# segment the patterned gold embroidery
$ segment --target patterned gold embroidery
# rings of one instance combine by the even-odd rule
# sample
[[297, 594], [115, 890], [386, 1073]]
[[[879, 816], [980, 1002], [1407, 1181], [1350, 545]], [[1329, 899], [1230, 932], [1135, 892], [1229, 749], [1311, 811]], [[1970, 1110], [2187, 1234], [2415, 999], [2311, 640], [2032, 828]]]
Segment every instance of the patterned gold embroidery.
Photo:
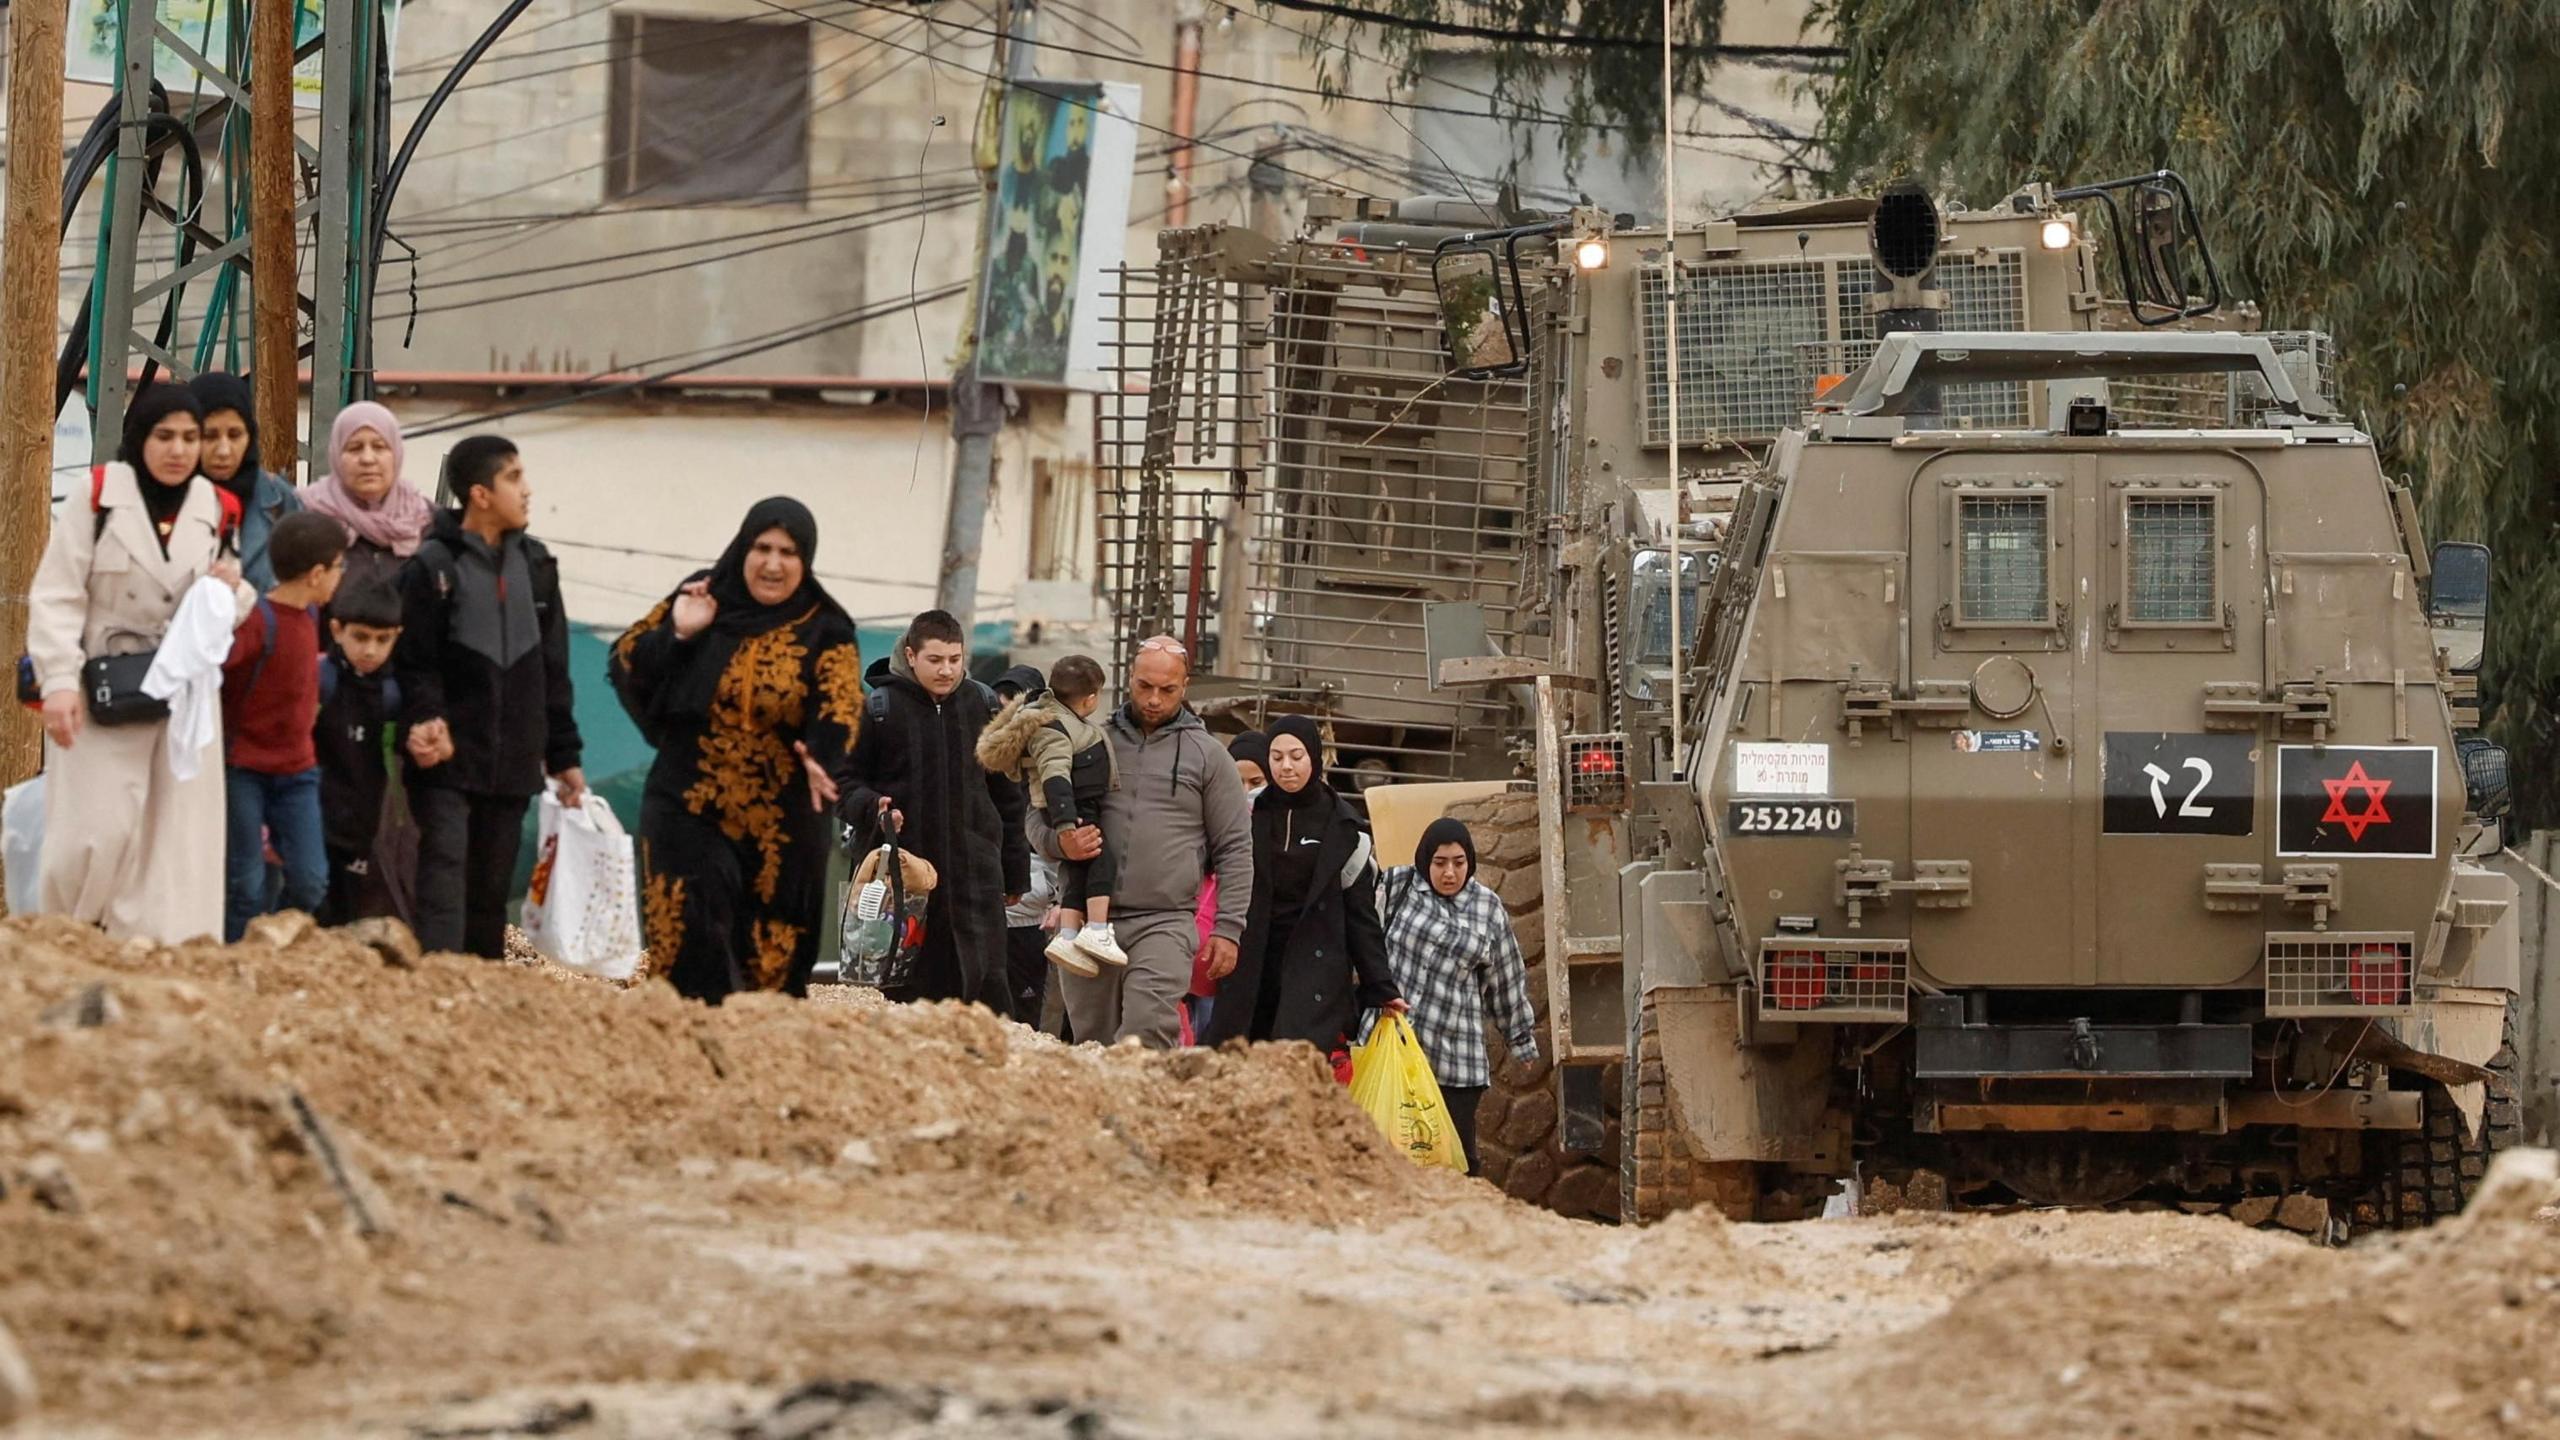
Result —
[[753, 954], [749, 959], [755, 985], [763, 990], [779, 990], [786, 985], [801, 939], [801, 927], [769, 918], [759, 918], [752, 925]]
[[830, 648], [819, 659], [817, 668], [821, 694], [821, 715], [847, 730], [846, 746], [849, 750], [858, 737], [865, 695], [861, 677], [863, 668], [858, 646], [849, 644]]
[[652, 976], [668, 974], [674, 967], [685, 938], [683, 911], [685, 883], [682, 879], [652, 871], [643, 888], [643, 928], [647, 946], [649, 970]]
[[625, 632], [617, 641], [612, 650], [612, 659], [618, 665], [628, 667], [630, 653], [642, 636], [665, 622], [671, 610], [672, 599], [663, 600], [642, 619]]
[[785, 737], [803, 725], [808, 698], [802, 672], [807, 653], [794, 628], [784, 626], [739, 643], [721, 676], [699, 748], [699, 780], [684, 794], [687, 806], [696, 816], [715, 810], [724, 835], [733, 841], [753, 840], [762, 860], [753, 882], [758, 899], [770, 904], [777, 891], [785, 846], [783, 797], [786, 787], [799, 779], [799, 761]]

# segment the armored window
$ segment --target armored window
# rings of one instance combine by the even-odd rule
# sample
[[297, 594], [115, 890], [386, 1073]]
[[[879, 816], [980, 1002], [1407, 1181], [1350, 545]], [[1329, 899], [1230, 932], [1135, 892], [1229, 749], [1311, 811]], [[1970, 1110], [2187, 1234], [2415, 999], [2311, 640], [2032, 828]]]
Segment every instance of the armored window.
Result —
[[2219, 620], [2217, 585], [2217, 500], [2212, 494], [2183, 493], [2162, 495], [2132, 495], [2126, 500], [2126, 620], [2136, 624], [2210, 624]]
[[2050, 543], [2048, 496], [2041, 494], [1967, 494], [1958, 499], [1959, 576], [1957, 618], [1960, 623], [1979, 625], [2047, 625], [2050, 621], [2048, 570]]

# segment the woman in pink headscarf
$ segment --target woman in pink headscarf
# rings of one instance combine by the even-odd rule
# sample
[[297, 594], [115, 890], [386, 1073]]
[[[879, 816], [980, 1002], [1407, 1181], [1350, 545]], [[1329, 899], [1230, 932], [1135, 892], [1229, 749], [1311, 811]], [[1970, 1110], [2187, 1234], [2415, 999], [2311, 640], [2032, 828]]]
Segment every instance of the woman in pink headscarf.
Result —
[[428, 497], [401, 481], [403, 442], [398, 422], [386, 407], [368, 401], [348, 405], [337, 414], [330, 433], [331, 472], [308, 488], [301, 497], [305, 508], [337, 519], [350, 531], [343, 590], [371, 577], [395, 588], [398, 574], [405, 560], [415, 553], [432, 526], [434, 512]]

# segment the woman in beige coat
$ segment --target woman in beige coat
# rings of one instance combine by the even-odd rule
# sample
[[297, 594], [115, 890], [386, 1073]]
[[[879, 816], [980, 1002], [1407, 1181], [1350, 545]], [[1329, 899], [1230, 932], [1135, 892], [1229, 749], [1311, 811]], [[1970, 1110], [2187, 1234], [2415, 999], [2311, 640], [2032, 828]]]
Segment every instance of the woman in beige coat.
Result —
[[118, 462], [105, 466], [95, 488], [95, 509], [78, 489], [57, 515], [30, 596], [28, 648], [44, 700], [48, 813], [42, 851], [42, 910], [102, 926], [110, 935], [175, 943], [221, 933], [226, 790], [218, 754], [182, 783], [172, 773], [167, 736], [170, 721], [110, 727], [90, 724], [80, 673], [89, 658], [154, 652], [193, 582], [209, 574], [232, 584], [241, 615], [257, 602], [226, 550], [228, 528], [215, 486], [198, 475], [201, 412], [183, 387], [159, 384], [133, 397]]

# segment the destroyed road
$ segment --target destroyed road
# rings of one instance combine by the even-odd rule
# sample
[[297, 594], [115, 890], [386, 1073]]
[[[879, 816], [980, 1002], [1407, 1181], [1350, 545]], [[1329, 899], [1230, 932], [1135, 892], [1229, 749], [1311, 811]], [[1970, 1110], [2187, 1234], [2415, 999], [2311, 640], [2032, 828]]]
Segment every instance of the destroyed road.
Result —
[[238, 947], [121, 948], [73, 924], [32, 920], [0, 930], [0, 1312], [40, 1392], [17, 1434], [73, 1436], [1128, 1436], [1409, 1434], [1919, 1436], [2530, 1435], [2560, 1433], [2560, 1239], [2540, 1224], [2489, 1220], [2331, 1250], [2220, 1218], [2162, 1215], [1898, 1216], [1738, 1227], [1695, 1212], [1643, 1230], [1569, 1222], [1393, 1156], [1307, 1052], [1075, 1052], [973, 1010], [745, 1002], [706, 1012], [657, 987], [627, 992], [535, 967], [488, 966], [276, 923]]

